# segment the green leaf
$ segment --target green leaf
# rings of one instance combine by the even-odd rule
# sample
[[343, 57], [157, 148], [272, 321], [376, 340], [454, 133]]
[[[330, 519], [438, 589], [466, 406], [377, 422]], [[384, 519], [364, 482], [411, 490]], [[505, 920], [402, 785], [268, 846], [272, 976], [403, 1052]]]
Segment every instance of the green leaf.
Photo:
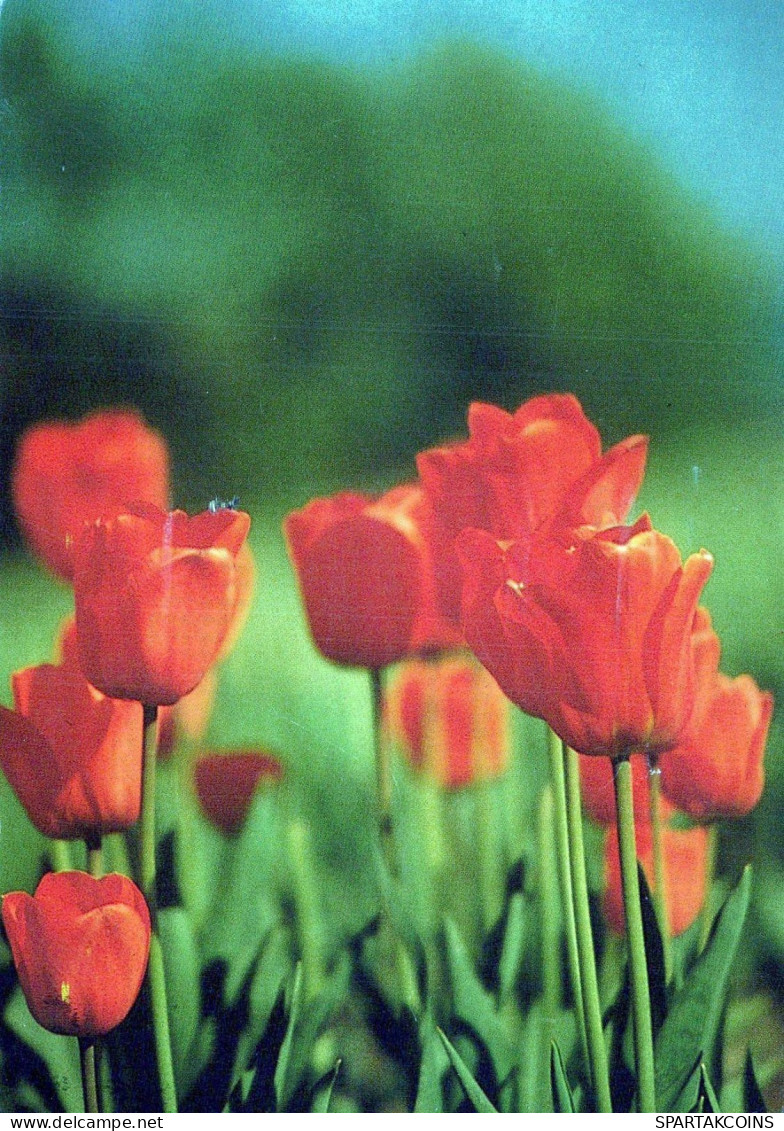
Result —
[[572, 1093], [559, 1047], [555, 1041], [551, 1042], [550, 1071], [553, 1108], [555, 1113], [574, 1113], [576, 1109]]
[[158, 921], [164, 960], [173, 1058], [179, 1094], [187, 1093], [199, 1066], [193, 1062], [189, 1055], [198, 1027], [201, 1009], [200, 967], [196, 944], [189, 917], [182, 907], [167, 907], [159, 910]]
[[499, 1004], [503, 1004], [513, 995], [525, 947], [527, 932], [526, 902], [522, 893], [518, 892], [511, 896], [509, 903], [506, 926], [498, 969], [498, 996]]
[[716, 1094], [707, 1072], [704, 1062], [701, 1062], [699, 1068], [699, 1079], [697, 1109], [699, 1112], [710, 1113], [718, 1113], [721, 1111]]
[[314, 1100], [311, 1109], [313, 1113], [328, 1114], [335, 1084], [343, 1061], [338, 1058], [335, 1062], [334, 1067], [319, 1080], [314, 1089]]
[[294, 1089], [294, 1083], [290, 1078], [289, 1067], [292, 1056], [294, 1033], [298, 1021], [302, 998], [303, 976], [301, 963], [296, 963], [289, 1002], [289, 1013], [288, 1024], [277, 1062], [274, 1078], [274, 1085], [278, 1112], [285, 1111], [288, 1102]]
[[651, 1007], [653, 1033], [655, 1037], [663, 1023], [667, 1012], [667, 994], [664, 946], [653, 900], [644, 870], [638, 861], [638, 873], [640, 889], [640, 898]]
[[747, 1050], [744, 1068], [743, 1090], [744, 1100], [744, 1111], [748, 1113], [767, 1113], [768, 1109], [758, 1082], [751, 1051]]
[[280, 927], [274, 927], [265, 940], [258, 964], [253, 974], [249, 989], [247, 1022], [238, 1037], [233, 1082], [242, 1076], [252, 1052], [266, 1028], [284, 985], [291, 977], [291, 963], [285, 931]]
[[31, 1016], [21, 988], [17, 986], [12, 993], [4, 1014], [4, 1019], [9, 1029], [45, 1061], [65, 1112], [83, 1112], [83, 1100], [78, 1049], [77, 1042], [52, 1033], [41, 1027]]
[[423, 1017], [420, 1027], [421, 1057], [416, 1099], [414, 1109], [414, 1113], [442, 1113], [444, 1109], [443, 1088], [442, 1084], [444, 1072], [449, 1067], [449, 1060], [430, 1013]]
[[750, 869], [746, 868], [736, 888], [728, 897], [717, 918], [708, 944], [673, 1001], [655, 1043], [657, 1108], [664, 1112], [690, 1111], [696, 1102], [699, 1079], [692, 1069], [705, 1050], [713, 1047], [723, 1009], [727, 983], [737, 950], [749, 902], [751, 879]]
[[497, 1011], [493, 997], [483, 986], [475, 972], [473, 964], [453, 921], [447, 920], [445, 924], [445, 934], [449, 972], [453, 995], [453, 1007], [455, 1017], [465, 1022], [483, 1043], [492, 1061], [499, 1084], [506, 1080], [516, 1064], [515, 1048], [507, 1029]]
[[499, 1113], [474, 1078], [465, 1062], [440, 1028], [437, 1030], [453, 1068], [459, 1079], [466, 1093], [467, 1097], [474, 1107], [475, 1111], [479, 1113]]

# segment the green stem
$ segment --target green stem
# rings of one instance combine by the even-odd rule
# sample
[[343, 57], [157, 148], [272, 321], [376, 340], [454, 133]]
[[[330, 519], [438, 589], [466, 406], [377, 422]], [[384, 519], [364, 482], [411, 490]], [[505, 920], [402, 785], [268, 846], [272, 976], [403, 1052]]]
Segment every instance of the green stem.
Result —
[[140, 887], [149, 908], [151, 923], [151, 933], [147, 980], [150, 994], [157, 1063], [163, 1111], [169, 1113], [178, 1111], [171, 1046], [163, 955], [158, 928], [156, 880], [156, 843], [155, 798], [157, 729], [157, 707], [144, 705], [145, 726], [142, 771], [142, 798], [139, 835], [140, 847]]
[[326, 983], [326, 974], [322, 948], [323, 932], [319, 905], [318, 888], [314, 871], [308, 828], [302, 818], [296, 817], [288, 823], [287, 836], [290, 859], [292, 864], [295, 894], [297, 927], [306, 998], [317, 996]]
[[428, 777], [424, 777], [417, 785], [415, 798], [423, 856], [425, 862], [426, 904], [429, 931], [433, 933], [441, 922], [445, 909], [445, 872], [448, 856], [444, 831], [443, 794], [441, 788]]
[[497, 824], [495, 820], [492, 790], [494, 785], [487, 781], [479, 781], [474, 790], [477, 813], [476, 830], [478, 841], [477, 848], [479, 857], [480, 891], [483, 934], [489, 932], [500, 916], [504, 902], [504, 876], [499, 854], [496, 836]]
[[133, 874], [125, 833], [119, 832], [110, 834], [103, 839], [104, 851], [110, 871], [117, 872], [131, 878]]
[[556, 853], [554, 833], [554, 811], [552, 783], [547, 781], [541, 795], [538, 816], [539, 893], [542, 933], [543, 1002], [546, 1018], [555, 1019], [560, 1008], [562, 999], [559, 922], [560, 916], [556, 878]]
[[100, 878], [103, 874], [103, 861], [102, 838], [101, 833], [92, 833], [85, 837], [85, 841], [87, 861], [87, 870], [90, 875], [95, 878]]
[[614, 772], [615, 796], [623, 896], [631, 990], [637, 1079], [637, 1100], [638, 1112], [655, 1113], [655, 1085], [651, 1007], [641, 907], [635, 832], [631, 765], [627, 755], [615, 761]]
[[706, 879], [705, 898], [700, 916], [699, 941], [699, 952], [703, 951], [710, 935], [713, 919], [713, 902], [712, 898], [718, 850], [718, 827], [715, 823], [708, 827], [708, 850], [706, 868]]
[[597, 974], [589, 904], [582, 822], [579, 764], [578, 754], [570, 748], [566, 748], [566, 779], [567, 813], [575, 920], [584, 1002], [584, 1010], [591, 1070], [596, 1100], [600, 1113], [612, 1113], [606, 1048], [604, 1040]]
[[49, 855], [51, 866], [54, 871], [67, 871], [72, 870], [73, 866], [71, 858], [70, 842], [58, 838], [49, 840]]
[[661, 814], [661, 774], [658, 767], [649, 761], [648, 766], [649, 796], [649, 811], [652, 835], [654, 880], [653, 901], [662, 941], [666, 983], [670, 980], [672, 969], [672, 951], [668, 904], [667, 878], [663, 845], [663, 824]]
[[392, 814], [392, 771], [389, 744], [385, 742], [382, 732], [382, 720], [383, 698], [382, 674], [380, 669], [370, 669], [373, 717], [373, 735], [376, 775], [377, 809], [379, 834], [382, 852], [390, 874], [394, 879], [398, 874], [398, 870], [394, 844]]
[[79, 1046], [82, 1084], [84, 1099], [84, 1109], [87, 1114], [99, 1113], [101, 1109], [99, 1105], [97, 1083], [96, 1054], [96, 1043], [90, 1038], [79, 1038]]
[[567, 958], [575, 1010], [586, 1064], [590, 1066], [591, 1060], [589, 1055], [584, 1006], [572, 887], [569, 834], [567, 812], [565, 774], [562, 744], [561, 740], [553, 731], [548, 730], [549, 767], [553, 794], [558, 871], [564, 927], [567, 947]]

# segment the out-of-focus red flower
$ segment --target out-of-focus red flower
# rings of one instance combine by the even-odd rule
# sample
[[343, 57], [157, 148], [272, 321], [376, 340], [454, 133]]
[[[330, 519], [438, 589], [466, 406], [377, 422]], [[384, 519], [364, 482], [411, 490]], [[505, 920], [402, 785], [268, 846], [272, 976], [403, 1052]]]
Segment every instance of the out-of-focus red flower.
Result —
[[453, 547], [455, 539], [464, 528], [481, 529], [501, 540], [525, 541], [551, 524], [609, 526], [625, 521], [643, 478], [647, 453], [647, 437], [631, 436], [602, 455], [600, 435], [573, 395], [554, 394], [534, 397], [512, 414], [490, 404], [473, 403], [468, 410], [469, 440], [428, 450], [417, 457], [417, 468], [435, 515], [436, 572], [440, 599], [450, 615], [459, 621], [460, 595], [460, 571]]
[[696, 646], [697, 670], [695, 704], [690, 721], [678, 745], [661, 757], [662, 786], [667, 796], [681, 809], [697, 820], [709, 822], [725, 817], [740, 817], [750, 812], [760, 799], [764, 784], [763, 756], [773, 709], [773, 695], [760, 689], [748, 674], [732, 679], [718, 671], [719, 643], [706, 610], [700, 609], [701, 623]]
[[456, 657], [433, 662], [409, 660], [396, 671], [386, 690], [385, 721], [388, 739], [399, 746], [413, 767], [448, 789], [457, 789], [500, 775], [507, 769], [510, 753], [510, 705], [493, 678], [470, 658]]
[[167, 447], [161, 435], [147, 427], [139, 415], [129, 410], [100, 410], [78, 423], [46, 422], [32, 427], [21, 437], [12, 474], [12, 489], [15, 509], [23, 531], [34, 552], [57, 574], [67, 580], [71, 579], [73, 546], [85, 523], [119, 514], [129, 503], [148, 502], [164, 508], [168, 505], [169, 463]]
[[[708, 830], [699, 826], [686, 830], [673, 829], [665, 825], [662, 829], [662, 844], [665, 873], [665, 893], [670, 931], [676, 936], [684, 932], [697, 918], [703, 905], [707, 892]], [[625, 918], [624, 914], [617, 829], [614, 825], [607, 832], [605, 842], [605, 891], [603, 904], [605, 916], [610, 927], [617, 934], [625, 934]], [[652, 832], [650, 824], [638, 823], [636, 827], [637, 853], [649, 884], [653, 888], [654, 876]]]
[[511, 699], [526, 712], [545, 719], [561, 738], [580, 753], [616, 757], [644, 749], [652, 755], [674, 746], [685, 726], [693, 705], [694, 662], [692, 633], [698, 598], [712, 568], [712, 557], [702, 550], [683, 564], [672, 540], [652, 529], [647, 515], [632, 526], [580, 531], [566, 545], [547, 538], [540, 549], [506, 547], [482, 531], [466, 531], [457, 541], [466, 576], [463, 611], [466, 641]]
[[78, 541], [74, 557], [74, 583], [80, 663], [87, 680], [111, 697], [136, 700], [148, 705], [170, 705], [192, 691], [218, 657], [236, 616], [239, 585], [236, 560], [247, 535], [250, 519], [244, 512], [227, 509], [190, 516], [179, 510], [167, 514], [151, 506], [137, 506], [109, 520], [100, 520], [85, 527]]
[[287, 516], [283, 526], [315, 644], [325, 657], [341, 664], [377, 669], [406, 657], [461, 643], [460, 632], [444, 620], [437, 602], [432, 564], [431, 511], [420, 487], [405, 484], [378, 498], [348, 492], [310, 502], [306, 507]]
[[71, 839], [129, 828], [139, 817], [143, 720], [141, 704], [107, 698], [88, 683], [77, 667], [44, 664], [14, 673], [12, 677], [15, 711], [0, 707], [0, 764], [9, 782], [34, 825], [46, 836]]
[[116, 873], [96, 879], [82, 872], [46, 873], [32, 897], [23, 891], [4, 895], [1, 914], [21, 986], [33, 1017], [50, 1032], [88, 1038], [101, 1037], [123, 1021], [136, 1000], [146, 968], [150, 941], [150, 917], [144, 898], [132, 881]]
[[256, 791], [263, 783], [274, 784], [280, 781], [283, 775], [282, 763], [272, 754], [254, 750], [238, 750], [206, 754], [197, 759], [193, 768], [194, 787], [202, 810], [209, 821], [225, 834], [231, 836], [239, 833], [246, 820]]

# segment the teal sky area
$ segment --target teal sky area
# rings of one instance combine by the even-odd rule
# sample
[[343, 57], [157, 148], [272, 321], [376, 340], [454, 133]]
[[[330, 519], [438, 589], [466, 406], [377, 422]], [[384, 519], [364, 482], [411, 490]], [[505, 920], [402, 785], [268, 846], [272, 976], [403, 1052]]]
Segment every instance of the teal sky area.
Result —
[[214, 49], [238, 41], [283, 53], [313, 54], [336, 61], [362, 65], [397, 61], [445, 38], [466, 37], [501, 47], [600, 96], [635, 135], [652, 143], [666, 165], [700, 196], [712, 202], [728, 220], [772, 252], [784, 275], [784, 57], [784, 7], [761, 0], [434, 0], [421, 4], [408, 0], [217, 0], [196, 4], [163, 5], [154, 0], [118, 0], [98, 10], [93, 0], [72, 0], [71, 16], [89, 51], [143, 55], [146, 45], [177, 22], [185, 35], [202, 32]]

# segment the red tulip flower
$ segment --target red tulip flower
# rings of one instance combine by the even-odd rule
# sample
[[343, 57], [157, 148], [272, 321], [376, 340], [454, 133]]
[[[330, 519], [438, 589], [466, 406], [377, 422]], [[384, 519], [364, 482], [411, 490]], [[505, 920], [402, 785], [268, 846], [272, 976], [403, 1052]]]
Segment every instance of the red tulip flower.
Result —
[[34, 552], [59, 576], [70, 581], [73, 568], [73, 547], [85, 523], [113, 517], [131, 503], [148, 502], [164, 508], [168, 505], [169, 465], [167, 446], [160, 434], [148, 428], [135, 412], [127, 410], [103, 410], [90, 415], [78, 423], [46, 422], [29, 429], [20, 440], [12, 475], [12, 489], [15, 509], [23, 531]]
[[202, 755], [194, 764], [194, 787], [202, 810], [209, 821], [228, 836], [238, 835], [246, 820], [256, 791], [265, 783], [274, 784], [282, 779], [283, 767], [279, 760], [270, 754], [258, 751], [242, 750]]
[[84, 529], [76, 546], [74, 574], [77, 631], [81, 667], [89, 682], [114, 698], [133, 699], [150, 706], [170, 705], [192, 691], [218, 657], [236, 617], [241, 591], [236, 562], [250, 525], [247, 513], [226, 509], [189, 517], [181, 510], [167, 514], [153, 507], [137, 506], [112, 519], [97, 521]]
[[377, 669], [411, 655], [461, 643], [460, 632], [443, 619], [436, 597], [432, 565], [431, 516], [426, 499], [418, 486], [400, 486], [377, 499], [362, 494], [342, 493], [331, 498], [314, 500], [301, 510], [289, 514], [284, 523], [289, 552], [296, 571], [314, 642], [325, 657], [341, 664]]
[[[665, 878], [665, 896], [668, 923], [673, 936], [680, 935], [696, 921], [707, 895], [708, 829], [699, 826], [686, 830], [673, 829], [665, 825], [662, 829], [662, 844]], [[603, 903], [604, 913], [610, 928], [617, 934], [625, 934], [625, 924], [617, 829], [614, 825], [608, 830], [605, 841], [605, 891]], [[636, 825], [637, 852], [650, 887], [654, 882], [653, 845], [650, 823], [641, 822]]]
[[12, 677], [15, 711], [0, 707], [0, 766], [35, 827], [46, 836], [69, 839], [89, 837], [128, 828], [139, 818], [143, 721], [141, 704], [109, 699], [89, 684], [79, 670], [71, 665], [43, 665], [16, 672]]
[[8, 893], [2, 901], [2, 918], [21, 985], [33, 1018], [51, 1032], [91, 1039], [106, 1034], [124, 1020], [136, 1000], [146, 970], [150, 939], [150, 919], [147, 906], [138, 888], [126, 877], [115, 874], [96, 879], [82, 872], [46, 873], [33, 896], [23, 892]]
[[465, 527], [484, 530], [498, 538], [525, 541], [551, 524], [607, 526], [625, 521], [644, 475], [648, 438], [634, 435], [602, 455], [600, 436], [574, 396], [555, 394], [533, 397], [512, 414], [490, 404], [473, 403], [468, 412], [469, 440], [422, 452], [417, 458], [418, 472], [435, 514], [436, 569], [440, 598], [455, 620], [459, 620], [460, 569], [453, 548], [455, 539]]
[[469, 658], [449, 658], [438, 662], [408, 661], [396, 671], [386, 690], [385, 723], [388, 739], [400, 748], [415, 769], [448, 789], [456, 789], [501, 775], [508, 766], [511, 742], [510, 725], [510, 704], [488, 672]]
[[581, 753], [620, 757], [642, 749], [654, 755], [675, 745], [686, 724], [693, 705], [694, 663], [692, 633], [698, 599], [712, 568], [712, 558], [703, 550], [683, 563], [673, 541], [653, 529], [646, 515], [632, 526], [579, 532], [565, 545], [548, 538], [541, 549], [505, 547], [484, 532], [466, 531], [457, 542], [465, 568], [464, 628], [468, 644], [511, 699], [527, 713], [543, 718], [567, 744]]
[[773, 695], [760, 689], [748, 674], [732, 679], [718, 671], [719, 653], [718, 639], [711, 629], [709, 614], [701, 609], [702, 627], [696, 648], [697, 668], [695, 704], [689, 724], [679, 744], [661, 757], [662, 786], [667, 797], [694, 819], [709, 822], [725, 817], [741, 817], [750, 812], [760, 799], [764, 784], [763, 756], [773, 709]]

